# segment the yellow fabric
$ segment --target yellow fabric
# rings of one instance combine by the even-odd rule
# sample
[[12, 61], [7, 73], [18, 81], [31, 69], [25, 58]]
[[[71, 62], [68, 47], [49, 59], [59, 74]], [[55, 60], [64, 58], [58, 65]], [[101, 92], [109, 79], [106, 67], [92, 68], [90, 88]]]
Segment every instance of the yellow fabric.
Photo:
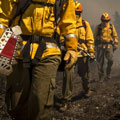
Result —
[[[94, 50], [94, 40], [92, 31], [90, 26], [88, 22], [86, 20], [85, 22], [86, 28], [84, 28], [82, 21], [82, 17], [80, 17], [77, 21], [77, 33], [78, 39], [84, 40], [86, 42], [81, 44], [79, 42], [78, 46], [80, 46], [86, 50], [88, 50], [88, 52], [92, 53], [96, 52]], [[82, 55], [78, 52], [78, 57], [88, 56], [86, 54]], [[79, 27], [80, 26], [82, 27]]]
[[61, 16], [61, 19], [58, 25], [59, 25], [61, 35], [65, 36], [69, 34], [76, 34], [76, 19], [74, 7], [74, 4], [73, 0], [67, 0], [66, 6], [64, 10], [63, 8], [63, 12], [60, 14], [64, 14]]
[[61, 43], [65, 42], [64, 38], [61, 34], [60, 36], [60, 43]]
[[4, 30], [3, 28], [0, 28], [0, 36], [3, 34]]
[[[37, 4], [31, 4], [27, 10], [25, 12], [22, 17], [22, 19], [20, 25], [23, 35], [38, 35], [47, 37], [51, 37], [53, 34], [56, 28], [55, 20], [54, 15], [54, 8]], [[76, 34], [76, 18], [74, 8], [74, 4], [73, 0], [67, 0], [65, 4], [64, 5], [62, 13], [61, 11], [60, 20], [58, 26], [62, 35], [65, 36], [69, 34]], [[20, 0], [3, 0], [1, 1], [0, 12], [0, 24], [2, 24], [8, 28], [9, 22], [13, 17], [15, 14], [17, 7], [18, 4]], [[60, 50], [59, 50], [55, 48], [50, 48], [46, 50], [45, 50], [43, 55], [41, 56], [44, 57], [50, 55], [60, 54]], [[77, 40], [75, 38], [75, 41], [70, 41], [69, 40], [70, 44], [66, 44], [68, 48], [71, 48], [76, 50], [76, 45], [73, 44], [76, 44]], [[54, 4], [55, 2], [55, 0], [34, 0], [34, 1], [51, 3]], [[32, 59], [33, 58], [35, 54], [36, 48], [37, 45], [33, 45], [33, 50], [31, 54]], [[12, 26], [18, 25], [18, 21], [20, 16], [18, 16], [13, 22]], [[70, 45], [71, 44], [73, 45]]]
[[113, 36], [111, 36], [112, 30], [110, 28], [110, 23], [109, 22], [105, 24], [103, 22], [101, 25], [102, 30], [101, 31], [101, 35], [100, 36], [96, 36], [98, 35], [99, 27], [100, 26], [96, 26], [94, 37], [96, 41], [99, 40], [102, 42], [111, 42], [109, 41], [114, 40], [115, 46], [118, 47], [118, 38], [117, 33], [115, 29], [114, 25], [112, 25], [113, 31]]
[[65, 41], [66, 49], [69, 50], [77, 51], [77, 47], [78, 41], [77, 43], [77, 38], [71, 37], [67, 38]]
[[[60, 55], [61, 53], [61, 52], [59, 48], [54, 47], [46, 49], [42, 55], [42, 59], [43, 58], [47, 56], [52, 54], [51, 53], [53, 54], [51, 55], [57, 55], [55, 54]], [[30, 47], [30, 51], [31, 59], [34, 59], [34, 57], [36, 53], [37, 49], [39, 45], [36, 43], [31, 43]], [[17, 51], [18, 57], [16, 58], [20, 59], [24, 58], [21, 56], [23, 55], [22, 50], [19, 50]], [[23, 41], [22, 43], [24, 47], [26, 43], [26, 42], [27, 41]], [[46, 43], [46, 45], [48, 44], [50, 43]]]

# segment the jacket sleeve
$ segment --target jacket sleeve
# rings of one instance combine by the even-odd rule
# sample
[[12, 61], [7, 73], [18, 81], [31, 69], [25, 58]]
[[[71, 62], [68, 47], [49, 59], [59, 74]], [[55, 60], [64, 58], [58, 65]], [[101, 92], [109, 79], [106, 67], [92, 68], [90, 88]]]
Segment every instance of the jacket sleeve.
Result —
[[86, 21], [85, 20], [86, 24], [86, 33], [85, 37], [86, 43], [89, 53], [94, 53], [95, 52], [94, 49], [94, 39], [92, 30], [89, 23]]
[[118, 38], [117, 33], [113, 24], [113, 35], [114, 45], [117, 49], [118, 45]]
[[66, 0], [66, 3], [64, 5], [63, 10], [61, 14], [59, 25], [61, 34], [62, 35], [65, 37], [65, 42], [67, 50], [72, 50], [77, 51], [77, 44], [76, 29], [76, 17], [75, 13], [74, 4], [73, 0]]
[[5, 25], [3, 26], [8, 27], [9, 23], [9, 22], [13, 17], [15, 14], [17, 7], [18, 0], [1, 0], [0, 9], [0, 24]]

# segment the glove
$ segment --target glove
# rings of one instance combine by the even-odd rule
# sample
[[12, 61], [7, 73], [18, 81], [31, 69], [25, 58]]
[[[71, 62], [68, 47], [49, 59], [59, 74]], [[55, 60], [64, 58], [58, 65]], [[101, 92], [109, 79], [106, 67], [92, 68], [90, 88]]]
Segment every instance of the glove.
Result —
[[90, 62], [93, 62], [95, 59], [95, 57], [94, 53], [90, 53]]
[[74, 64], [76, 63], [77, 59], [77, 52], [76, 52], [72, 50], [68, 50], [65, 55], [64, 60], [65, 61], [66, 61], [65, 69], [71, 69]]
[[73, 37], [68, 37], [70, 38], [66, 38], [65, 43], [65, 44], [67, 51], [70, 50], [72, 50], [77, 51], [78, 41], [77, 43], [77, 38]]
[[95, 57], [94, 53], [90, 53], [90, 55], [91, 59], [95, 59]]

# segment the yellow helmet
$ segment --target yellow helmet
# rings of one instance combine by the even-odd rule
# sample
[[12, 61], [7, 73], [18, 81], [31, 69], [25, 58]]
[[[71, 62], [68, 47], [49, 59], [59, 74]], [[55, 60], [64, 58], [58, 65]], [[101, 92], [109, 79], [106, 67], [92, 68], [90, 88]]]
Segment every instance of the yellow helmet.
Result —
[[110, 21], [110, 17], [108, 13], [103, 13], [101, 17], [101, 21], [106, 21], [106, 22]]
[[77, 0], [75, 3], [75, 11], [82, 12], [83, 10], [81, 3], [80, 4]]

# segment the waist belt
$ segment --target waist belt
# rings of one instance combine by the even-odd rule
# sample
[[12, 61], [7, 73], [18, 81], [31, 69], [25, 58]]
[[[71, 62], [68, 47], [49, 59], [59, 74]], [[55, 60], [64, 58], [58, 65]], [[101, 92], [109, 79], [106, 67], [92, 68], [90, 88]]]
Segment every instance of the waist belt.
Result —
[[79, 39], [78, 41], [80, 44], [85, 43], [86, 43], [86, 41], [82, 39]]
[[[21, 35], [21, 36], [25, 42], [26, 40], [27, 42], [23, 49], [23, 66], [29, 68], [32, 62], [32, 64], [37, 64], [38, 64], [38, 63], [40, 60], [43, 53], [46, 48], [50, 48], [52, 46], [48, 45], [46, 47], [46, 42], [54, 43], [57, 44], [56, 40], [55, 39], [54, 35], [51, 37], [46, 37], [34, 35]], [[38, 43], [39, 45], [34, 58], [35, 59], [31, 60], [30, 53], [30, 47], [31, 43]]]
[[103, 44], [112, 44], [109, 42], [100, 42]]
[[112, 44], [113, 46], [114, 42], [112, 39], [110, 42], [102, 41], [99, 42], [102, 44]]

